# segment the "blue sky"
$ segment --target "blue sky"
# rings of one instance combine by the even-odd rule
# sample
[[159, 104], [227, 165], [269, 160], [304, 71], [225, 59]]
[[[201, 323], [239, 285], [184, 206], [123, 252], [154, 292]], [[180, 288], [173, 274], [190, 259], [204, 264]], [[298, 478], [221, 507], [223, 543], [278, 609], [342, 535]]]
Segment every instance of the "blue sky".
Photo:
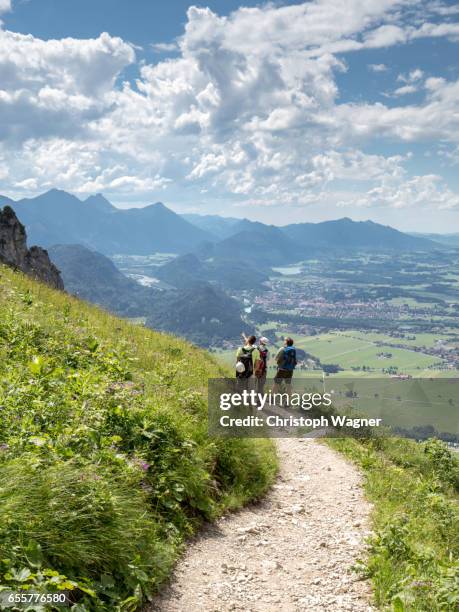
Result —
[[413, 231], [459, 231], [459, 53], [459, 4], [440, 0], [359, 0], [262, 3], [213, 0], [195, 5], [181, 0], [164, 3], [147, 0], [0, 0], [0, 192], [14, 198], [30, 196], [56, 186], [82, 197], [101, 191], [118, 206], [141, 206], [160, 200], [179, 212], [196, 212], [243, 216], [277, 224], [342, 217], [370, 219]]

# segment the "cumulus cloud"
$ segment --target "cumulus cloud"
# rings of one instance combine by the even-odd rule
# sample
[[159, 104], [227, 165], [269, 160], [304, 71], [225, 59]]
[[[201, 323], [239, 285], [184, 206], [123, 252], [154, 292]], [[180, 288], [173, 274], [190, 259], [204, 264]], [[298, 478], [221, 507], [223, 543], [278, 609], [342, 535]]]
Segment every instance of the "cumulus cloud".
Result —
[[[374, 138], [405, 142], [440, 139], [453, 143], [459, 142], [459, 83], [426, 75], [417, 67], [399, 77], [393, 106], [367, 102], [351, 103], [340, 100], [336, 74], [344, 75], [349, 68], [339, 53], [399, 45], [421, 37], [456, 37], [456, 24], [427, 22], [425, 17], [410, 24], [404, 12], [421, 3], [411, 0], [316, 0], [289, 6], [268, 5], [239, 9], [227, 16], [219, 16], [208, 8], [189, 7], [184, 33], [176, 42], [152, 44], [157, 52], [177, 51], [176, 55], [156, 63], [139, 63], [136, 82], [122, 82], [123, 69], [137, 60], [132, 46], [108, 33], [91, 40], [68, 39], [43, 41], [33, 37], [0, 30], [0, 137], [5, 141], [8, 177], [14, 174], [14, 189], [26, 191], [54, 186], [84, 193], [96, 191], [145, 194], [174, 188], [177, 193], [205, 193], [207, 198], [222, 197], [245, 203], [300, 205], [327, 200], [327, 194], [348, 184], [365, 205], [380, 205], [386, 195], [388, 205], [408, 199], [421, 202], [430, 188], [431, 204], [450, 208], [453, 196], [433, 177], [417, 177], [413, 185], [405, 168], [406, 156], [369, 154], [365, 148]], [[422, 91], [423, 102], [403, 106], [403, 94]], [[381, 63], [367, 66], [372, 72], [384, 72], [388, 67]], [[444, 5], [436, 3], [436, 16]]]
[[418, 105], [410, 105], [395, 107], [388, 107], [380, 103], [372, 104], [344, 104], [336, 107], [333, 119], [325, 118], [337, 129], [344, 124], [348, 126], [351, 133], [362, 138], [379, 137], [396, 138], [402, 141], [411, 142], [419, 141], [434, 142], [439, 139], [453, 143], [459, 142], [459, 80], [450, 82], [440, 78], [430, 78], [425, 81], [426, 96], [424, 102]]
[[421, 88], [422, 84], [422, 80], [424, 76], [424, 73], [421, 69], [417, 68], [410, 71], [407, 75], [401, 74], [397, 76], [397, 81], [405, 84], [397, 88], [390, 94], [386, 94], [389, 98], [392, 94], [392, 96], [397, 97], [415, 93]]
[[86, 122], [99, 117], [110, 107], [114, 84], [122, 69], [135, 60], [133, 48], [119, 38], [103, 33], [97, 39], [79, 40], [71, 38], [43, 41], [32, 36], [0, 30], [0, 115], [2, 119], [0, 126], [0, 139], [23, 139], [60, 134], [68, 136], [84, 131]]
[[434, 175], [425, 175], [421, 176], [415, 176], [410, 179], [395, 185], [383, 184], [370, 190], [362, 197], [353, 202], [355, 204], [359, 206], [369, 207], [380, 206], [388, 206], [394, 208], [424, 208], [453, 209], [459, 207], [459, 195], [453, 192], [443, 184], [441, 177]]

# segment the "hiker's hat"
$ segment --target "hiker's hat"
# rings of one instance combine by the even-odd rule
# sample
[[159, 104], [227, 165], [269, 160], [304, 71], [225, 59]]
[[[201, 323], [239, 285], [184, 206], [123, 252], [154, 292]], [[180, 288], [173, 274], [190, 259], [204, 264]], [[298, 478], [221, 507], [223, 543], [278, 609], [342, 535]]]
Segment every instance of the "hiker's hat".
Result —
[[260, 337], [259, 342], [262, 344], [268, 344], [269, 342], [268, 338], [264, 337]]

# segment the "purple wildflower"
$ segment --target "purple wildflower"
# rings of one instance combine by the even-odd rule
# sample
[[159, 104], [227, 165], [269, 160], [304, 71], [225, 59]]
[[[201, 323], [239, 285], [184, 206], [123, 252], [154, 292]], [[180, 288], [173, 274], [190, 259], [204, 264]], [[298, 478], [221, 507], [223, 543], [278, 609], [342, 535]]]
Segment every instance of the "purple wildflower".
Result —
[[146, 472], [149, 468], [150, 466], [147, 462], [143, 461], [141, 461], [140, 464], [141, 469]]

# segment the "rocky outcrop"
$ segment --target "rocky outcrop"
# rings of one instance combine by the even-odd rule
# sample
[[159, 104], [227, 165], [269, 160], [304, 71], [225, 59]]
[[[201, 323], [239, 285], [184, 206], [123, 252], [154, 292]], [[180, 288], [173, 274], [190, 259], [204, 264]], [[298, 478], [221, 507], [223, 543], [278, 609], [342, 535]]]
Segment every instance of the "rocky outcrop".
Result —
[[29, 275], [57, 289], [63, 289], [64, 285], [59, 271], [54, 264], [50, 261], [47, 251], [37, 246], [27, 249], [27, 238], [25, 229], [18, 219], [15, 213], [11, 207], [5, 206], [0, 212], [0, 262], [7, 264], [8, 266], [16, 268]]

